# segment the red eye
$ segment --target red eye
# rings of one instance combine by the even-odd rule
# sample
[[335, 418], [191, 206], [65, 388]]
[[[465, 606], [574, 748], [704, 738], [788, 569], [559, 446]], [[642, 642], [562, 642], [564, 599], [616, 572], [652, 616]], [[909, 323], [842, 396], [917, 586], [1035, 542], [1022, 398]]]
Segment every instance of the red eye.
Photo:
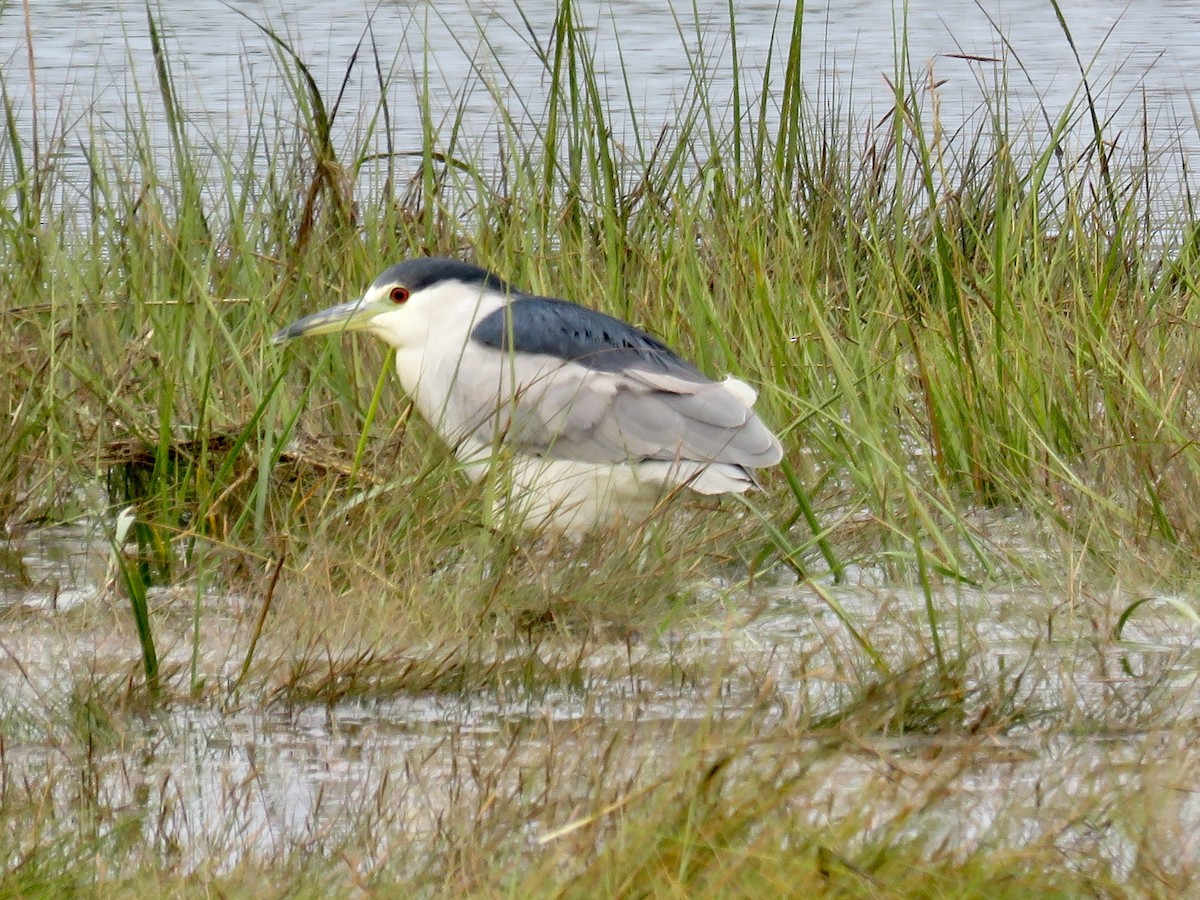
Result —
[[392, 302], [398, 305], [404, 304], [409, 298], [410, 294], [407, 288], [400, 286], [396, 286], [391, 288], [389, 295]]

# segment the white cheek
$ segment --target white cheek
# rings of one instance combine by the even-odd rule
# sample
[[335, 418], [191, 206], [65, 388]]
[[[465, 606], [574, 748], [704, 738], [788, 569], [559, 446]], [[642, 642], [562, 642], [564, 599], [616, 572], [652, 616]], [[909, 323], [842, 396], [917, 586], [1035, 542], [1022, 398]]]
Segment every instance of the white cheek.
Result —
[[409, 345], [412, 329], [409, 323], [406, 308], [398, 305], [395, 309], [377, 315], [369, 322], [368, 331], [392, 346], [399, 347]]
[[415, 297], [403, 306], [380, 314], [371, 322], [371, 330], [397, 349], [396, 365], [402, 386], [415, 401], [425, 418], [444, 434], [457, 431], [465, 412], [451, 401], [455, 382], [466, 372], [475, 371], [470, 364], [470, 335], [479, 320], [502, 306], [506, 299], [498, 295], [465, 293], [460, 289], [435, 290]]
[[447, 340], [461, 349], [467, 336], [479, 319], [503, 305], [505, 297], [486, 292], [481, 294], [455, 283], [421, 291], [404, 304], [398, 305], [375, 316], [368, 327], [372, 333], [393, 347], [432, 353], [442, 353]]

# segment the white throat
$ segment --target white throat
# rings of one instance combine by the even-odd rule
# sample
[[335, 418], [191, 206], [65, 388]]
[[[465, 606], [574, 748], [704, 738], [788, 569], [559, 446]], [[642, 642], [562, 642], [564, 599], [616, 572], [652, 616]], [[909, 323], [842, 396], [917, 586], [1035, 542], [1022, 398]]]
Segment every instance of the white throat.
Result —
[[416, 404], [422, 415], [444, 434], [453, 433], [467, 411], [459, 408], [454, 388], [456, 377], [471, 349], [470, 336], [479, 321], [508, 304], [510, 295], [485, 286], [466, 286], [459, 282], [447, 282], [415, 293], [404, 306], [375, 317], [370, 324], [370, 330], [396, 348], [396, 365], [402, 386]]

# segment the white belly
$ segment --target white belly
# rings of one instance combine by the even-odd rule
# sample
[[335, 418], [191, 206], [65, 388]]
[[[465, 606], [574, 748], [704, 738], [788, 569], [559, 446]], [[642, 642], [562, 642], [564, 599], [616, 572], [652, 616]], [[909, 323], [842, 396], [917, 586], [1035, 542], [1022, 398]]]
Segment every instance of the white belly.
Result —
[[[498, 523], [534, 528], [546, 528], [578, 536], [592, 528], [623, 520], [636, 523], [645, 519], [665, 492], [661, 476], [657, 469], [645, 471], [637, 464], [608, 464], [515, 455], [497, 466], [489, 490], [494, 491], [492, 509]], [[490, 447], [460, 453], [467, 476], [478, 482], [488, 475], [491, 466]]]

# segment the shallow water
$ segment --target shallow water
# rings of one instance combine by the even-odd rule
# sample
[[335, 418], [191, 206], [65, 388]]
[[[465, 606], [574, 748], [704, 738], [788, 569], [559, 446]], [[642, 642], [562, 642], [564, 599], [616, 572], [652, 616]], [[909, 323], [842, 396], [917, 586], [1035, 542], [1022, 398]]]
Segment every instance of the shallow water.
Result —
[[[228, 695], [219, 687], [194, 702], [181, 699], [132, 716], [121, 712], [122, 684], [137, 677], [137, 648], [123, 600], [102, 589], [107, 547], [85, 529], [59, 528], [19, 536], [11, 541], [6, 576], [19, 558], [24, 577], [0, 581], [0, 680], [3, 784], [50, 792], [63, 832], [77, 826], [80, 796], [144, 822], [145, 838], [187, 868], [274, 859], [297, 850], [337, 847], [371, 829], [416, 849], [454, 829], [524, 824], [519, 841], [553, 843], [596, 795], [600, 771], [605, 785], [643, 784], [673, 769], [685, 747], [736, 745], [735, 767], [764, 768], [793, 756], [811, 785], [797, 814], [819, 825], [857, 814], [892, 828], [904, 810], [903, 829], [967, 851], [985, 843], [1015, 846], [1060, 827], [1057, 840], [1106, 854], [1119, 869], [1136, 853], [1134, 836], [1076, 819], [1080, 809], [1149, 791], [1184, 789], [1178, 778], [1200, 763], [1200, 747], [1186, 737], [1199, 712], [1197, 635], [1177, 617], [1149, 610], [1128, 625], [1126, 642], [1114, 643], [1099, 604], [1079, 608], [1031, 592], [947, 590], [935, 599], [947, 645], [963, 642], [963, 699], [942, 728], [912, 721], [910, 734], [881, 733], [853, 709], [863, 696], [852, 669], [865, 664], [835, 614], [808, 586], [780, 586], [727, 598], [714, 615], [639, 644], [599, 643], [583, 656], [517, 647], [556, 671], [569, 659], [570, 679], [512, 681], [488, 690], [396, 692], [354, 702], [301, 703]], [[861, 585], [825, 586], [897, 672], [927, 652], [929, 627], [919, 591]], [[235, 678], [245, 635], [227, 609], [248, 605], [236, 600], [204, 616], [202, 673], [222, 685]], [[1200, 806], [1189, 787], [1170, 814], [1181, 858], [1194, 858], [1200, 833]], [[1006, 703], [1012, 707], [1004, 726], [970, 727]], [[191, 601], [162, 590], [151, 602], [160, 612]], [[936, 675], [936, 667], [917, 665], [909, 691]], [[51, 602], [55, 591], [85, 598], [68, 610]], [[167, 650], [166, 665], [185, 666], [185, 650]]]
[[[245, 148], [262, 122], [289, 132], [290, 108], [269, 40], [258, 25], [269, 27], [296, 47], [331, 106], [350, 70], [335, 138], [346, 144], [375, 108], [379, 93], [373, 59], [376, 55], [387, 77], [393, 141], [400, 152], [421, 150], [421, 124], [416, 114], [425, 70], [430, 72], [432, 112], [445, 139], [449, 111], [463, 108], [463, 143], [494, 156], [499, 122], [489, 85], [511, 106], [528, 108], [530, 120], [540, 123], [548, 86], [535, 52], [548, 41], [556, 4], [548, 2], [467, 2], [342, 5], [304, 0], [239, 4], [249, 19], [219, 3], [175, 2], [155, 9], [183, 106], [199, 141]], [[1006, 91], [1009, 125], [1029, 123], [1040, 132], [1081, 96], [1080, 67], [1050, 5], [1039, 0], [964, 0], [908, 6], [883, 0], [832, 0], [805, 4], [802, 65], [809, 92], [831, 119], [879, 120], [890, 109], [898, 33], [906, 38], [915, 82], [938, 82], [936, 109], [927, 97], [926, 114], [947, 133], [982, 123], [982, 99]], [[32, 0], [0, 6], [0, 52], [4, 88], [14, 104], [19, 132], [30, 142], [36, 115], [44, 152], [53, 134], [70, 136], [51, 147], [81, 187], [88, 175], [83, 148], [93, 141], [122, 155], [129, 115], [150, 119], [161, 161], [166, 162], [170, 144], [157, 88], [144, 3], [129, 0], [89, 3]], [[1200, 43], [1185, 38], [1200, 29], [1200, 6], [1166, 0], [1063, 2], [1062, 6], [1102, 120], [1119, 149], [1139, 155], [1144, 137], [1156, 152], [1168, 151], [1157, 165], [1176, 180], [1200, 148], [1190, 82], [1200, 62]], [[732, 96], [728, 4], [722, 0], [667, 5], [636, 0], [586, 0], [576, 5], [594, 48], [615, 132], [632, 144], [636, 119], [644, 141], [653, 142], [691, 94], [692, 61], [701, 47], [711, 73], [714, 105], [720, 110]], [[735, 4], [740, 63], [751, 98], [768, 63], [779, 67], [793, 7], [763, 0]], [[1072, 130], [1077, 148], [1092, 140], [1086, 120]], [[32, 41], [26, 42], [23, 11], [27, 5]], [[382, 134], [375, 149], [388, 149]], [[358, 63], [349, 64], [361, 42]]]

